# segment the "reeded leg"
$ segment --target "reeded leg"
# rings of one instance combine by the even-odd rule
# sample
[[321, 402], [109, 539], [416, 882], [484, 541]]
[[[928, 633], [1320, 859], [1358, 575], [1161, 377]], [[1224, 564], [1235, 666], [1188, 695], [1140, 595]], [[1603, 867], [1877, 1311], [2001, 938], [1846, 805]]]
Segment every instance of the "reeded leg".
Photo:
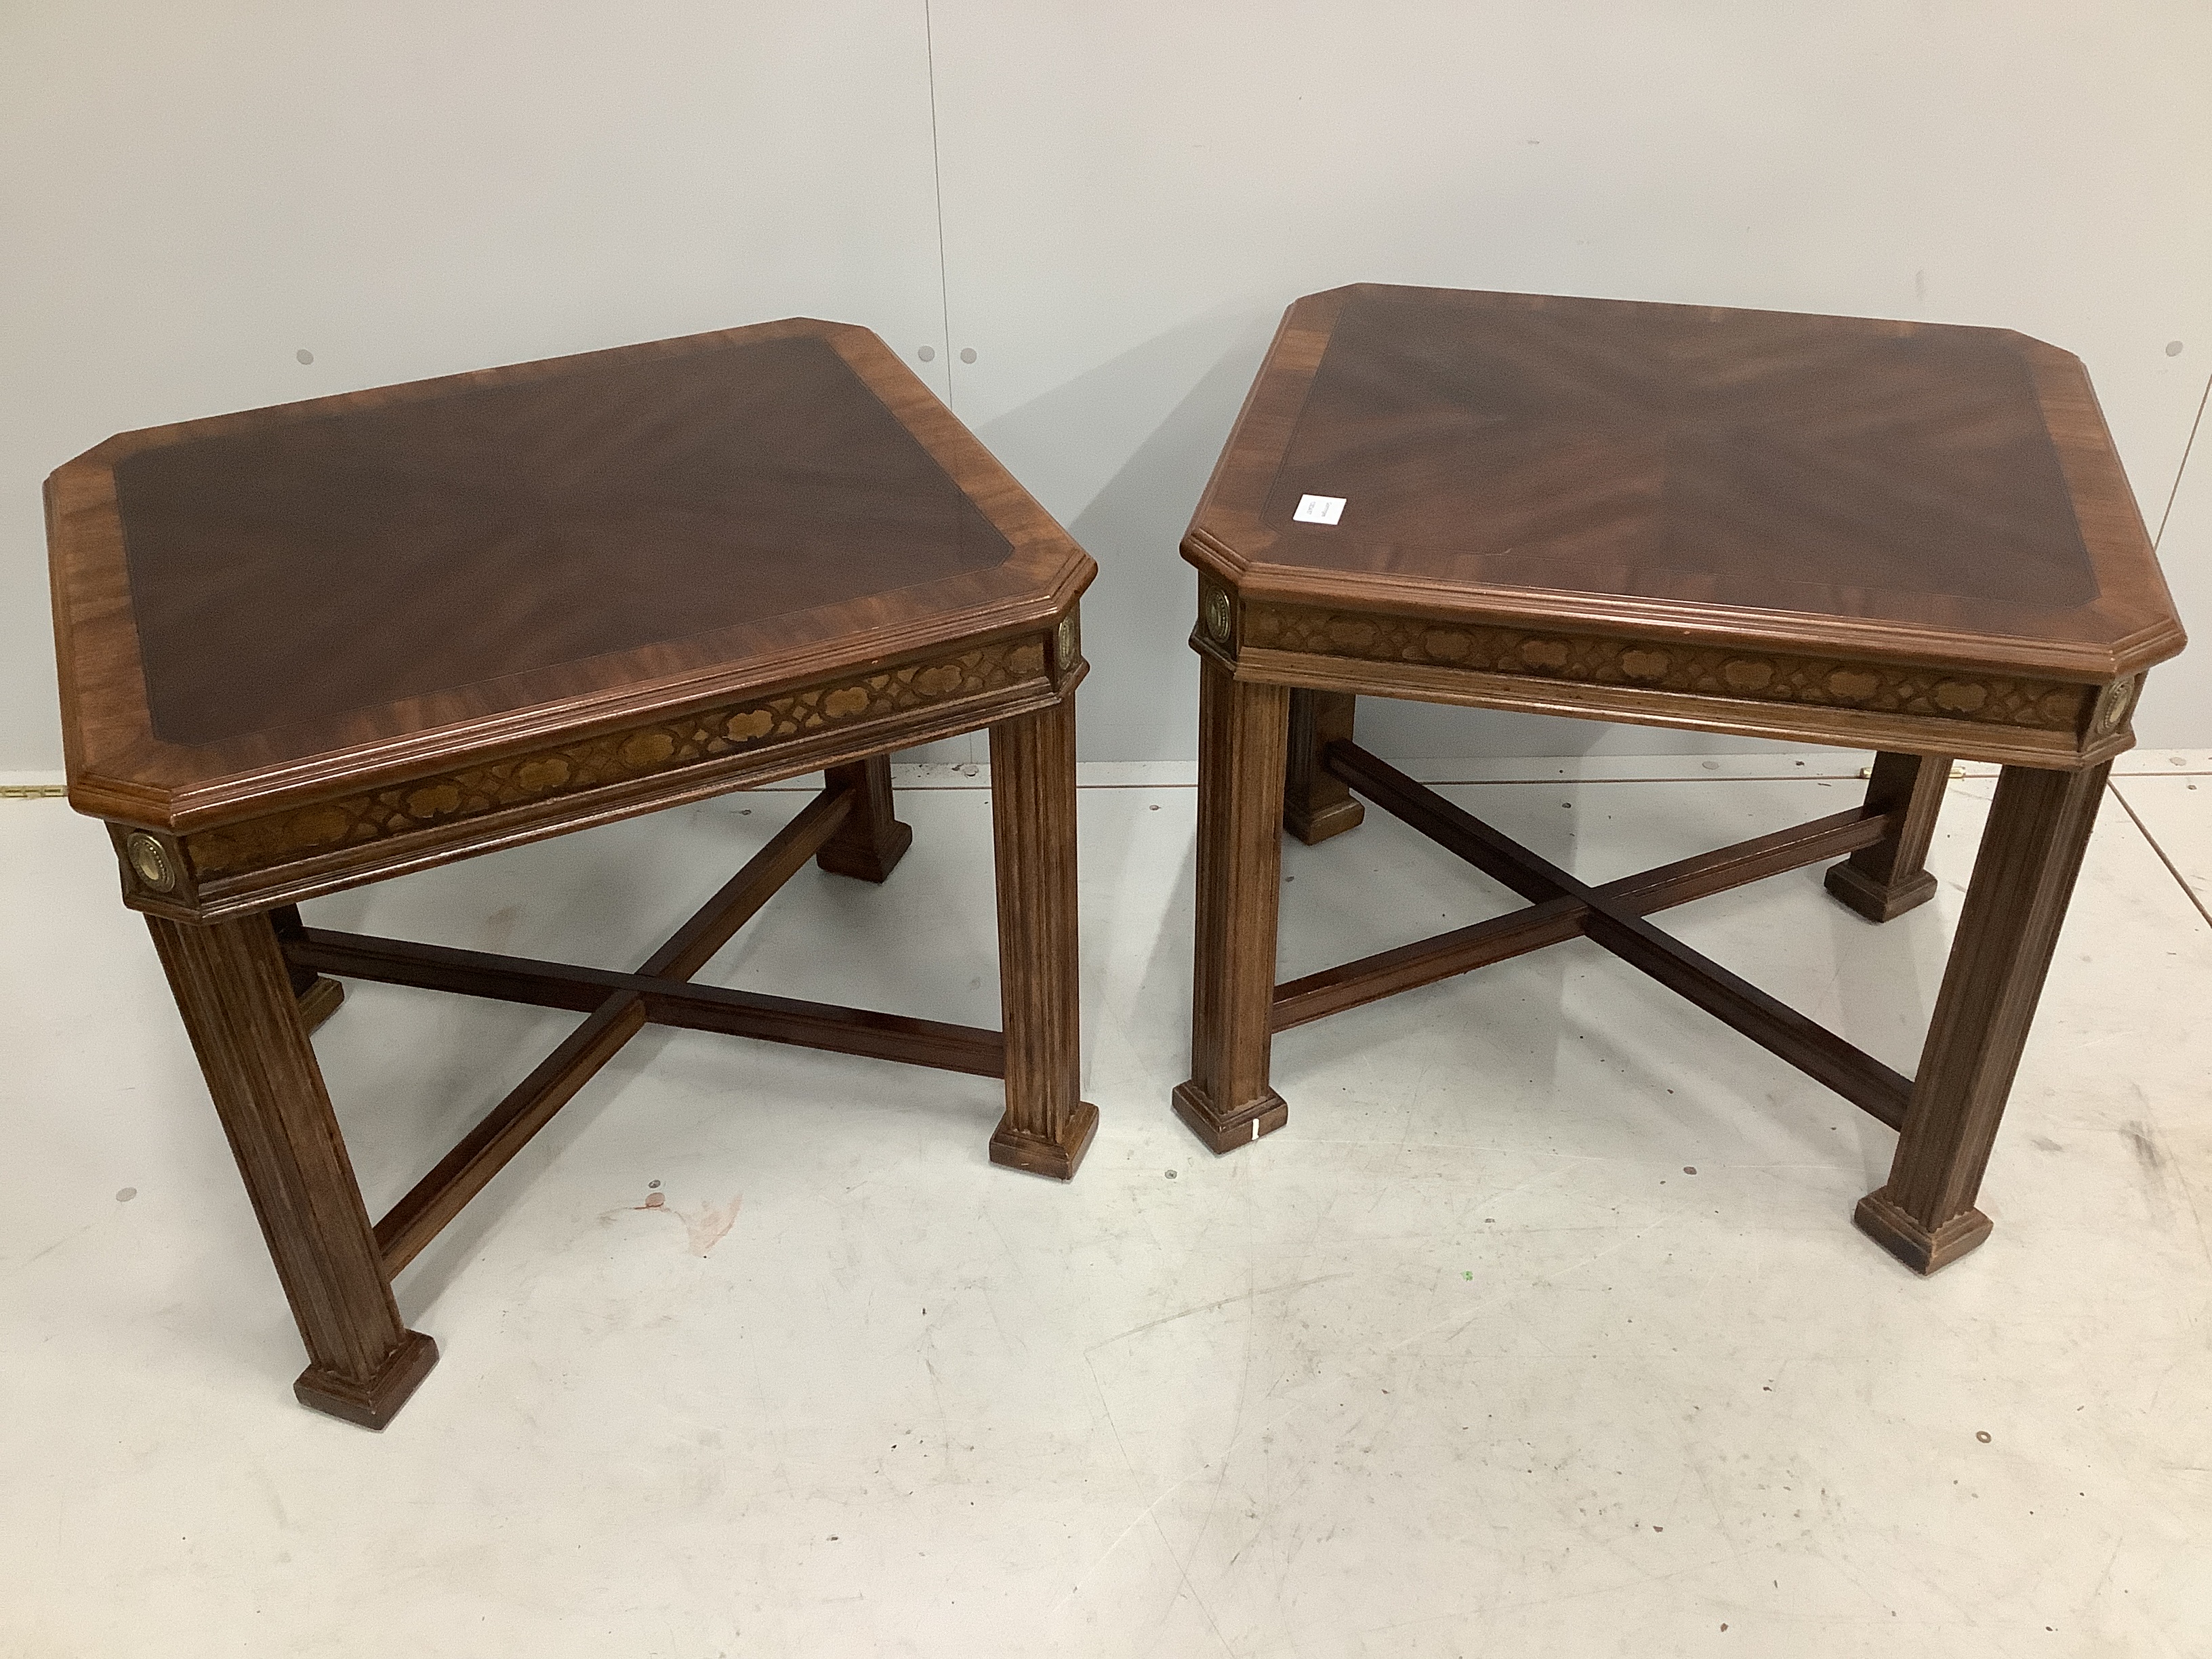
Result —
[[294, 1384], [301, 1403], [370, 1428], [384, 1427], [432, 1367], [438, 1355], [432, 1339], [404, 1328], [306, 1030], [276, 933], [267, 916], [201, 925], [149, 917], [149, 925], [312, 1363]]
[[[313, 1033], [337, 1010], [346, 994], [341, 981], [311, 970], [288, 965], [287, 970], [307, 1032]], [[304, 927], [297, 906], [283, 906], [267, 913], [280, 941], [296, 936]]]
[[914, 836], [910, 826], [896, 819], [889, 756], [878, 756], [854, 764], [828, 769], [824, 784], [850, 783], [857, 793], [854, 809], [833, 836], [818, 852], [816, 861], [823, 870], [874, 883], [884, 882], [910, 845]]
[[1358, 826], [1364, 819], [1364, 805], [1354, 797], [1346, 785], [1322, 769], [1322, 755], [1328, 743], [1353, 738], [1357, 699], [1353, 696], [1296, 688], [1290, 692], [1286, 769], [1283, 827], [1307, 845], [1314, 845]]
[[1871, 922], [1885, 922], [1926, 902], [1936, 893], [1936, 879], [1922, 867], [1936, 825], [1950, 767], [1949, 759], [1888, 752], [1879, 754], [1871, 770], [1867, 804], [1887, 810], [1903, 806], [1904, 818], [1890, 836], [1827, 870], [1825, 880], [1829, 893]]
[[1079, 974], [1077, 890], [1073, 702], [1070, 697], [1050, 708], [991, 727], [992, 800], [1002, 1007], [1006, 1059], [1005, 1115], [990, 1140], [992, 1162], [1066, 1180], [1073, 1177], [1097, 1130], [1098, 1110], [1079, 1099]]
[[1288, 1107], [1268, 1085], [1289, 692], [1283, 687], [1237, 683], [1210, 659], [1201, 659], [1197, 885], [1192, 1077], [1172, 1094], [1176, 1113], [1218, 1154], [1283, 1127]]
[[1925, 1275], [1964, 1255], [1987, 1237], [1991, 1223], [1973, 1206], [2110, 769], [2109, 764], [2072, 774], [2007, 766], [2002, 772], [1917, 1073], [1888, 1182], [1856, 1207], [1856, 1224], [1908, 1266]]

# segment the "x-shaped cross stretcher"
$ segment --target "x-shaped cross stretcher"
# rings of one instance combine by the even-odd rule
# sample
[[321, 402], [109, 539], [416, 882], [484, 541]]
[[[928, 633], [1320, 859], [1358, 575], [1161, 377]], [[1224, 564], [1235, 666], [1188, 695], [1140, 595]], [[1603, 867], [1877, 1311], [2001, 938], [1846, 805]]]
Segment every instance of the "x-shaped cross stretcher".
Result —
[[1914, 1085], [1900, 1073], [1656, 927], [1649, 914], [1875, 844], [1890, 832], [1905, 808], [1860, 807], [1595, 886], [1588, 884], [1347, 740], [1328, 744], [1322, 760], [1332, 775], [1413, 829], [1531, 902], [1526, 908], [1328, 969], [1275, 987], [1270, 1024], [1275, 1032], [1569, 939], [1587, 937], [1832, 1089], [1891, 1127], [1901, 1127]]
[[998, 1031], [689, 982], [792, 876], [828, 843], [854, 809], [855, 786], [833, 781], [633, 974], [305, 927], [292, 911], [277, 921], [286, 957], [294, 969], [584, 1012], [589, 1017], [481, 1121], [374, 1228], [376, 1244], [389, 1274], [407, 1265], [629, 1040], [651, 1024], [720, 1032], [994, 1078], [1006, 1075], [1005, 1037]]

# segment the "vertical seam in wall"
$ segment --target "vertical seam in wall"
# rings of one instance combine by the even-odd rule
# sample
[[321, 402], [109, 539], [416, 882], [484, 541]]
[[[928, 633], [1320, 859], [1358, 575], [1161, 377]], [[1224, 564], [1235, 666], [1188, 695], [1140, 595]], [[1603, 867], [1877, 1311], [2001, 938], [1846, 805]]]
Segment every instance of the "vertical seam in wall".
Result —
[[2107, 787], [2192, 904], [2209, 926], [2212, 926], [2212, 911], [2182, 873], [2113, 781], [2108, 779]]
[[[2212, 376], [2208, 376], [2205, 391], [2200, 397], [2200, 403], [2191, 429], [2160, 524], [2152, 541], [2154, 554], [2157, 550], [2171, 514], [2203, 415], [2208, 399], [2212, 401]], [[940, 214], [940, 253], [942, 249]]]
[[[936, 76], [934, 68], [933, 22], [930, 0], [923, 0], [926, 57], [931, 121], [933, 175], [937, 236], [939, 260], [940, 324], [946, 406], [957, 411], [955, 392], [956, 355], [952, 344], [949, 312], [949, 292]], [[957, 738], [969, 764], [975, 762], [975, 735], [971, 732]]]
[[955, 357], [949, 322], [949, 296], [936, 80], [933, 50], [933, 20], [929, 0], [923, 0], [927, 70], [928, 76], [937, 236], [939, 257], [940, 313], [947, 404], [952, 405]]

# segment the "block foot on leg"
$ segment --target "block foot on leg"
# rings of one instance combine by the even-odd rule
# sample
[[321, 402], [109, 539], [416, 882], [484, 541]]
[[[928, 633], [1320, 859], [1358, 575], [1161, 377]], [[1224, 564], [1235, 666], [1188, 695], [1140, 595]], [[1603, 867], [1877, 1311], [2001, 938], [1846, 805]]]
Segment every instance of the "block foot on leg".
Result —
[[299, 995], [301, 1014], [306, 1030], [311, 1033], [316, 1030], [335, 1013], [343, 1001], [345, 992], [341, 981], [325, 975], [316, 975], [307, 989]]
[[895, 817], [889, 757], [881, 756], [848, 766], [831, 769], [824, 776], [830, 787], [845, 784], [854, 791], [854, 806], [844, 823], [817, 854], [817, 866], [827, 872], [878, 884], [884, 882], [913, 842], [913, 829]]
[[1174, 1089], [1170, 1100], [1175, 1113], [1211, 1151], [1218, 1155], [1249, 1144], [1284, 1127], [1287, 1121], [1287, 1103], [1271, 1089], [1240, 1109], [1225, 1115], [1218, 1113], [1197, 1083], [1189, 1080]]
[[293, 1389], [301, 1404], [370, 1430], [383, 1430], [436, 1364], [439, 1355], [435, 1342], [428, 1336], [410, 1330], [379, 1372], [362, 1384], [312, 1364], [296, 1378]]
[[1884, 1188], [1862, 1198], [1854, 1212], [1854, 1224], [1909, 1268], [1925, 1277], [1978, 1248], [1992, 1231], [1992, 1223], [1978, 1209], [1969, 1207], [1931, 1231], [1889, 1199]]
[[1096, 1105], [1079, 1102], [1056, 1135], [1033, 1134], [1017, 1125], [1011, 1114], [1002, 1119], [989, 1142], [989, 1160], [994, 1164], [1062, 1181], [1072, 1180], [1095, 1137], [1099, 1118]]
[[1823, 880], [1827, 891], [1845, 906], [1872, 922], [1885, 923], [1933, 898], [1938, 886], [1933, 875], [1921, 870], [1901, 883], [1890, 884], [1876, 880], [1848, 861], [1829, 867]]
[[1297, 689], [1290, 693], [1283, 827], [1306, 845], [1314, 845], [1357, 827], [1364, 821], [1364, 806], [1342, 781], [1326, 770], [1324, 753], [1329, 742], [1352, 740], [1354, 732], [1357, 699], [1354, 696]]
[[1874, 923], [1886, 922], [1929, 901], [1937, 890], [1935, 878], [1922, 866], [1936, 823], [1951, 763], [1946, 758], [1887, 752], [1878, 755], [1870, 773], [1867, 806], [1893, 814], [1892, 828], [1884, 839], [1826, 871], [1826, 890], [1851, 910]]

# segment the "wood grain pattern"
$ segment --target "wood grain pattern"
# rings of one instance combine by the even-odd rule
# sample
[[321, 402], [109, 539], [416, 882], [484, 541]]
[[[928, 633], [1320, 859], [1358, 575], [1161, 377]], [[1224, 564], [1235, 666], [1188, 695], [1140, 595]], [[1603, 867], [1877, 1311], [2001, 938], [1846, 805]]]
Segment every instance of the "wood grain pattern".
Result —
[[387, 1272], [395, 1276], [410, 1263], [460, 1212], [647, 1023], [642, 998], [633, 992], [621, 992], [604, 1001], [477, 1123], [375, 1225], [374, 1237]]
[[1902, 1121], [1912, 1081], [1647, 921], [1642, 914], [1648, 887], [1626, 903], [1580, 880], [1357, 746], [1338, 743], [1328, 751], [1331, 769], [1373, 802], [1537, 905], [1565, 896], [1584, 906], [1580, 925], [1586, 936], [1786, 1061], [1809, 1074], [1893, 1127]]
[[825, 775], [828, 787], [846, 793], [851, 805], [844, 821], [817, 855], [817, 863], [825, 871], [876, 884], [884, 882], [913, 842], [912, 827], [896, 819], [889, 755], [879, 755], [848, 766], [832, 769]]
[[219, 422], [180, 441], [134, 447], [111, 462], [155, 736], [184, 746], [206, 746], [297, 727], [329, 729], [364, 711], [466, 692], [485, 707], [527, 705], [532, 674], [989, 572], [1013, 556], [1013, 545], [821, 334], [804, 332], [710, 338], [680, 352], [592, 354], [523, 384], [465, 381], [400, 400], [333, 399], [271, 421]]
[[685, 983], [663, 975], [638, 974], [312, 928], [290, 953], [294, 959], [344, 976], [577, 1012], [592, 1011], [626, 993], [638, 995], [648, 1021], [690, 1030], [707, 1030], [994, 1078], [1005, 1075], [1001, 1034], [976, 1028], [717, 986]]
[[1173, 1109], [1218, 1154], [1259, 1139], [1287, 1122], [1287, 1105], [1268, 1084], [1288, 720], [1288, 693], [1280, 687], [1241, 684], [1204, 657], [1201, 660], [1192, 1077], [1172, 1092]]
[[262, 916], [202, 926], [149, 917], [149, 927], [311, 1361], [294, 1386], [301, 1403], [371, 1428], [383, 1428], [434, 1364], [438, 1351], [430, 1338], [406, 1329], [400, 1318], [301, 1016], [275, 928]]
[[[2124, 680], [2180, 649], [2183, 635], [2081, 365], [2056, 348], [1996, 329], [1364, 284], [1306, 297], [1290, 309], [1194, 519], [1185, 556], [1237, 599], [1685, 646], [2092, 684]], [[1347, 501], [1336, 526], [1297, 523], [1292, 510], [1308, 492]]]
[[[288, 969], [305, 1028], [311, 1036], [336, 1012], [343, 1001], [344, 991], [342, 982], [292, 963]], [[287, 905], [267, 913], [282, 945], [288, 945], [305, 931], [298, 907]]]
[[[147, 912], [313, 1360], [296, 1390], [305, 1403], [380, 1427], [436, 1357], [433, 1344], [398, 1326], [389, 1282], [645, 1024], [660, 1023], [1006, 1079], [1008, 1107], [992, 1157], [1066, 1178], [1083, 1156], [1097, 1115], [1073, 1093], [1079, 1074], [1072, 696], [1085, 673], [1076, 601], [1096, 572], [1088, 558], [884, 346], [864, 330], [799, 319], [125, 434], [57, 471], [46, 491], [70, 799], [108, 823], [127, 904]], [[1002, 755], [998, 835], [1008, 1034], [687, 982], [805, 863], [880, 883], [912, 841], [893, 811], [890, 751], [988, 726]], [[299, 899], [820, 768], [826, 788], [633, 975], [307, 929]], [[305, 1035], [343, 996], [334, 973], [575, 1010], [583, 1022], [371, 1229]]]
[[[1201, 659], [1200, 896], [1194, 1066], [1228, 1073], [1230, 1091], [1266, 1087], [1267, 1042], [1251, 1027], [1251, 988], [1273, 956], [1276, 865], [1254, 837], [1256, 813], [1312, 836], [1316, 768], [1340, 778], [1530, 900], [1528, 909], [1306, 975], [1273, 992], [1276, 1030], [1577, 935], [1591, 938], [1903, 1132], [1890, 1182], [1859, 1205], [1858, 1224], [1923, 1273], [1974, 1247], [1989, 1226], [1972, 1205], [2106, 768], [2134, 739], [2129, 723], [2148, 668], [2180, 650], [2184, 635], [2085, 371], [2064, 351], [2001, 330], [1364, 284], [1306, 297], [1286, 313], [1182, 544], [1200, 579], [1192, 646]], [[1591, 888], [1383, 766], [1350, 743], [1348, 709], [1363, 695], [1875, 749], [1881, 753], [1861, 811]], [[1646, 911], [1843, 851], [1828, 890], [1869, 920], [1887, 921], [1934, 893], [1923, 861], [1953, 756], [2006, 768], [1917, 1078], [1909, 1080], [1654, 927]], [[1230, 713], [1291, 688], [1289, 801], [1243, 762], [1264, 740]], [[1178, 1091], [1177, 1109], [1205, 1135], [1212, 1110], [1198, 1078]], [[1336, 498], [1333, 525], [1299, 518], [1306, 495]], [[1341, 734], [1322, 732], [1322, 710], [1346, 710]]]
[[1006, 1105], [989, 1146], [992, 1162], [1063, 1180], [1073, 1178], [1097, 1131], [1098, 1109], [1080, 1099], [1080, 971], [1078, 931], [1074, 709], [1072, 702], [991, 728], [992, 804]]
[[[1194, 649], [1216, 655], [1239, 680], [1310, 688], [1340, 694], [1381, 696], [1687, 730], [2057, 769], [2100, 763], [2133, 745], [2133, 732], [2124, 721], [2108, 727], [2090, 718], [2088, 733], [1795, 702], [1574, 679], [1556, 675], [1496, 672], [1405, 661], [1378, 661], [1245, 645], [1231, 659], [1193, 635]], [[2123, 683], [2131, 698], [2142, 682]]]
[[185, 857], [196, 884], [325, 852], [419, 834], [429, 830], [697, 768], [836, 727], [1021, 686], [1043, 690], [1047, 685], [1043, 641], [1035, 639], [997, 643], [766, 700], [715, 708], [538, 752], [460, 768], [385, 789], [356, 793], [246, 824], [200, 831], [184, 837]]
[[1307, 845], [1315, 845], [1359, 825], [1365, 811], [1342, 781], [1329, 774], [1322, 758], [1329, 744], [1354, 738], [1357, 701], [1354, 696], [1294, 688], [1290, 696], [1284, 823], [1285, 830]]
[[1911, 665], [1866, 664], [1836, 656], [1811, 657], [1516, 628], [1455, 627], [1425, 620], [1262, 604], [1245, 606], [1242, 637], [1253, 647], [1308, 654], [1474, 670], [1486, 672], [1827, 708], [2075, 734], [2082, 729], [2096, 698], [2096, 688], [2046, 678], [2004, 678]]
[[[1407, 989], [1416, 988], [1585, 933], [1589, 906], [1577, 898], [1561, 895], [1525, 908], [1323, 969], [1275, 988], [1272, 1027], [1277, 1032]], [[1601, 885], [1593, 890], [1610, 905], [1642, 916], [1877, 842], [1895, 833], [1890, 813], [1872, 805], [1758, 837]]]
[[[852, 785], [833, 782], [764, 846], [649, 958], [635, 984], [574, 985], [581, 994], [553, 1006], [588, 1008], [586, 1019], [501, 1100], [380, 1221], [374, 1231], [388, 1273], [397, 1275], [650, 1019], [645, 981], [684, 981], [699, 971], [848, 818], [855, 801]], [[349, 957], [338, 939], [301, 927], [281, 935], [295, 969], [317, 950], [353, 977], [374, 977], [374, 951], [357, 940]], [[436, 957], [428, 946], [411, 955], [395, 950], [391, 955], [420, 964]], [[512, 975], [522, 965], [508, 958], [488, 958]]]
[[1975, 1202], [2100, 804], [2109, 769], [2101, 767], [2075, 774], [2008, 768], [2001, 775], [1887, 1182], [1862, 1200], [1855, 1217], [1861, 1227], [1915, 1271], [1929, 1274], [1978, 1246], [1990, 1231]]
[[1935, 830], [1951, 764], [1948, 758], [1882, 753], [1873, 764], [1867, 796], [1868, 807], [1894, 815], [1892, 833], [1825, 873], [1826, 889], [1840, 902], [1869, 921], [1883, 923], [1928, 901], [1936, 892], [1936, 882], [1923, 866]]
[[1047, 708], [1073, 691], [1086, 671], [1079, 660], [1064, 678], [1020, 682], [1000, 691], [879, 718], [835, 724], [756, 750], [684, 762], [641, 776], [474, 814], [465, 813], [399, 835], [362, 839], [327, 850], [308, 848], [264, 869], [195, 881], [187, 871], [165, 891], [150, 890], [140, 882], [126, 855], [128, 842], [143, 835], [167, 849], [169, 867], [181, 870], [184, 856], [173, 836], [112, 823], [127, 906], [184, 921], [249, 914], [425, 868], [812, 772], [851, 764], [878, 753], [963, 732], [986, 721]]
[[[844, 324], [792, 320], [457, 376], [124, 434], [59, 469], [46, 485], [47, 516], [71, 800], [82, 810], [147, 829], [214, 828], [362, 788], [382, 787], [708, 708], [769, 702], [787, 690], [862, 678], [883, 667], [1017, 635], [1051, 638], [1096, 567], [880, 340]], [[263, 532], [216, 537], [222, 557], [174, 562], [204, 585], [177, 595], [181, 618], [228, 592], [246, 610], [258, 560], [294, 584], [326, 555], [347, 561], [341, 580], [287, 599], [295, 629], [263, 624], [266, 650], [307, 650], [357, 697], [407, 693], [337, 712], [262, 699], [276, 724], [226, 737], [179, 741], [159, 734], [146, 675], [188, 635], [134, 603], [131, 550], [145, 537], [208, 533], [272, 489]], [[360, 607], [336, 602], [344, 582], [360, 579], [394, 601], [395, 629], [364, 640]], [[840, 397], [890, 422], [840, 463], [831, 452], [867, 422], [827, 421]], [[545, 594], [611, 557], [618, 573], [548, 611]], [[186, 482], [138, 497], [117, 480], [134, 467], [168, 468]], [[544, 582], [518, 586], [510, 567], [542, 529]], [[523, 477], [493, 463], [532, 434], [545, 442]], [[795, 377], [759, 363], [797, 352], [818, 366]], [[348, 529], [349, 489], [383, 504]], [[417, 602], [434, 606], [419, 627], [395, 626]], [[732, 489], [751, 504], [742, 516], [715, 507]], [[773, 566], [781, 598], [770, 602], [758, 575]], [[273, 471], [237, 464], [256, 454], [285, 458]], [[140, 629], [167, 632], [150, 659]], [[514, 651], [569, 658], [530, 667]], [[752, 459], [714, 465], [717, 445]]]

